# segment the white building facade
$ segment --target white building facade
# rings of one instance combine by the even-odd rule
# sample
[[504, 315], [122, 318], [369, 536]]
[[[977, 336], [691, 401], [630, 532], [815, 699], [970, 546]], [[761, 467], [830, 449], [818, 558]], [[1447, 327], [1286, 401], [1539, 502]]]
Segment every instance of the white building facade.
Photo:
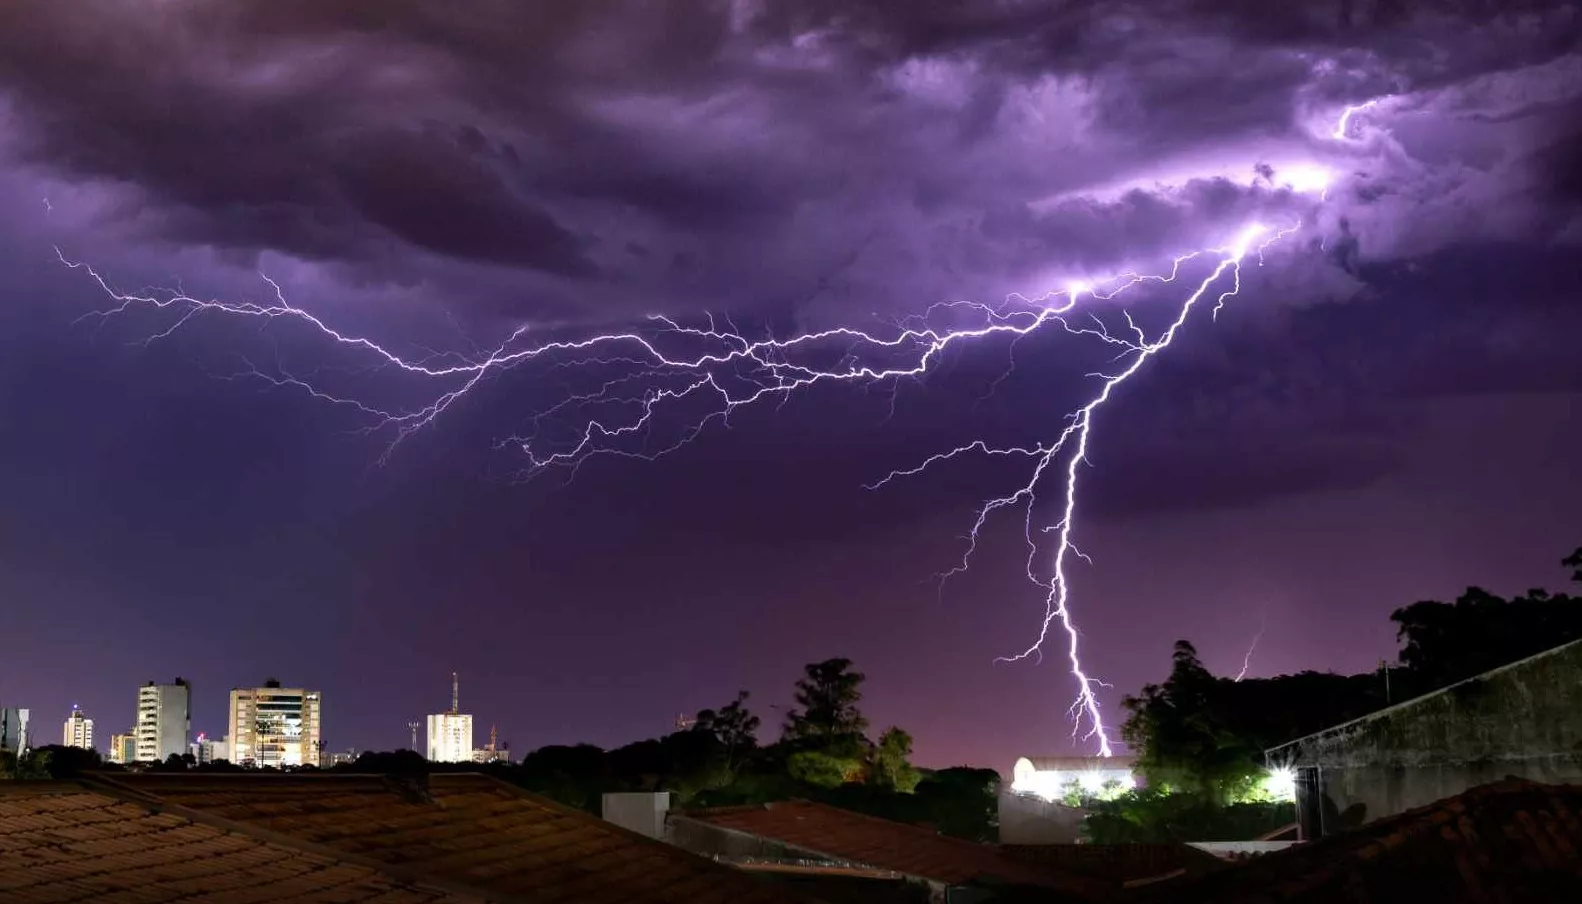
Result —
[[263, 687], [232, 689], [230, 700], [228, 750], [230, 762], [256, 768], [279, 768], [318, 764], [322, 747], [321, 692], [314, 690], [281, 687], [278, 681], [268, 681]]
[[177, 678], [173, 684], [162, 685], [149, 682], [138, 689], [136, 721], [133, 730], [135, 738], [135, 757], [137, 762], [162, 762], [173, 754], [179, 756], [188, 752], [188, 739], [190, 731], [190, 687], [183, 679]]
[[473, 718], [470, 714], [452, 713], [428, 715], [427, 740], [427, 758], [432, 762], [473, 762]]
[[94, 748], [93, 732], [94, 722], [83, 713], [75, 704], [70, 714], [63, 724], [62, 746], [89, 749]]
[[28, 727], [30, 710], [25, 708], [0, 708], [0, 750], [6, 750], [19, 755], [30, 749], [32, 745]]

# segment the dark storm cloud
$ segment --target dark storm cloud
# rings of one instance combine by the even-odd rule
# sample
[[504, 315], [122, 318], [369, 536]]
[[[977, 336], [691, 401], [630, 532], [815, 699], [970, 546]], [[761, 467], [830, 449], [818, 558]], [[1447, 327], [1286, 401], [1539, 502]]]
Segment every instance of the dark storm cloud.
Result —
[[[780, 302], [803, 291], [780, 288], [804, 272], [830, 267], [864, 236], [877, 234], [873, 258], [850, 269], [856, 292], [887, 286], [903, 299], [927, 292], [1020, 290], [1062, 264], [1116, 265], [1222, 238], [1223, 218], [1170, 198], [1190, 181], [1236, 173], [1244, 211], [1268, 199], [1244, 178], [1271, 148], [1293, 158], [1312, 156], [1311, 119], [1332, 115], [1338, 102], [1411, 91], [1409, 106], [1453, 105], [1459, 87], [1481, 74], [1539, 64], [1575, 46], [1578, 23], [1572, 7], [1549, 4], [1260, 3], [1180, 2], [1154, 4], [899, 2], [594, 2], [570, 4], [281, 2], [10, 3], [0, 13], [0, 81], [16, 120], [13, 154], [70, 181], [97, 180], [135, 197], [131, 235], [356, 264], [367, 274], [433, 272], [451, 262], [484, 262], [664, 296], [685, 295], [696, 304]], [[1402, 164], [1433, 150], [1393, 148], [1385, 139], [1338, 160], [1397, 187], [1372, 197], [1379, 214], [1357, 220], [1364, 254], [1404, 254], [1389, 223], [1399, 207], [1457, 195]], [[1131, 197], [1132, 224], [1118, 229], [1114, 204], [1059, 201], [1099, 184], [1138, 182], [1146, 194], [1161, 177], [1172, 183], [1155, 201]], [[1507, 160], [1460, 176], [1455, 187], [1501, 185], [1528, 162]], [[1531, 165], [1563, 166], [1568, 132]]]

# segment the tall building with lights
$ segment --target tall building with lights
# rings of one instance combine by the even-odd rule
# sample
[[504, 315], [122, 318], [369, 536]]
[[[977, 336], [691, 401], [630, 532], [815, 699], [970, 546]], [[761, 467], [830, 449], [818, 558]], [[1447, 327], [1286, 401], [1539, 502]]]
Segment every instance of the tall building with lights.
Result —
[[93, 749], [93, 731], [94, 723], [92, 719], [85, 716], [78, 705], [73, 705], [71, 712], [63, 724], [62, 745], [68, 747], [74, 747], [86, 749]]
[[20, 755], [32, 747], [28, 728], [30, 710], [23, 708], [0, 708], [0, 749]]
[[150, 681], [138, 689], [136, 719], [133, 730], [135, 737], [135, 759], [139, 762], [162, 762], [173, 754], [178, 756], [188, 752], [188, 739], [190, 731], [190, 687], [184, 679], [177, 677], [173, 683], [162, 685]]
[[322, 746], [321, 721], [321, 695], [319, 691], [300, 688], [284, 688], [278, 681], [268, 680], [263, 687], [233, 689], [230, 696], [229, 731], [229, 758], [233, 763], [257, 768], [272, 767], [289, 767], [318, 764]]
[[136, 761], [136, 736], [132, 733], [125, 734], [112, 734], [109, 741], [108, 760], [113, 763], [120, 764], [128, 764]]
[[432, 762], [473, 762], [473, 746], [472, 715], [459, 713], [459, 683], [457, 675], [453, 673], [451, 708], [448, 712], [428, 715], [427, 734], [427, 759]]

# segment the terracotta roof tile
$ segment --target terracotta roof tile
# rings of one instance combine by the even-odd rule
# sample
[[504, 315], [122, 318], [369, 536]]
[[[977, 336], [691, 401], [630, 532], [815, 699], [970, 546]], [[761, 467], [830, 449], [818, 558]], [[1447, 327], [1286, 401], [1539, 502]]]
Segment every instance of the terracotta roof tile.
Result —
[[17, 782], [0, 789], [0, 899], [9, 904], [50, 904], [57, 901], [89, 901], [133, 904], [176, 901], [275, 902], [290, 901], [311, 904], [362, 904], [373, 900], [406, 901], [417, 904], [481, 904], [481, 898], [403, 882], [372, 868], [233, 831], [220, 824], [195, 823], [177, 814], [157, 812], [147, 804], [69, 784]]
[[1436, 904], [1518, 904], [1582, 900], [1582, 791], [1582, 787], [1543, 785], [1509, 778], [1418, 809], [1370, 823], [1358, 829], [1252, 859], [1243, 865], [1172, 886], [1147, 900], [1241, 904], [1272, 902], [1363, 904], [1424, 900]]
[[831, 858], [854, 862], [951, 885], [964, 884], [983, 876], [1007, 883], [1040, 886], [1082, 897], [1099, 897], [1108, 889], [1105, 884], [1010, 858], [991, 846], [943, 836], [931, 830], [807, 801], [790, 801], [759, 806], [722, 808], [687, 812], [684, 816], [726, 829], [773, 840]]
[[350, 854], [411, 869], [417, 873], [484, 890], [547, 902], [574, 901], [578, 904], [685, 902], [689, 904], [786, 904], [803, 898], [770, 882], [628, 831], [480, 774], [432, 774], [423, 787], [370, 776], [245, 774], [147, 774], [107, 778], [118, 786], [174, 804]]
[[1179, 872], [1193, 876], [1228, 868], [1228, 864], [1211, 854], [1186, 844], [1079, 844], [1003, 845], [999, 848], [1010, 857], [1047, 868], [1117, 882], [1155, 878]]

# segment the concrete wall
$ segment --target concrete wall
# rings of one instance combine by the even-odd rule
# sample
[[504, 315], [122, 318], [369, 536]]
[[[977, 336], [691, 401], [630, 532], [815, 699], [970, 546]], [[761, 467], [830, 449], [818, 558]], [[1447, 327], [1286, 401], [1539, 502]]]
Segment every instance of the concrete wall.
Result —
[[[1552, 650], [1270, 751], [1270, 762], [1315, 770], [1328, 824], [1353, 807], [1353, 820], [1370, 821], [1450, 797], [1477, 786], [1512, 775], [1546, 783], [1582, 783], [1582, 641]], [[1325, 824], [1325, 834], [1347, 826]]]
[[[667, 821], [665, 841], [692, 853], [733, 864], [774, 864], [813, 867], [824, 865], [834, 868], [847, 867], [863, 869], [875, 869], [866, 864], [840, 860], [775, 840], [717, 826], [678, 814], [672, 814]], [[978, 891], [974, 889], [949, 887], [918, 877], [911, 877], [883, 870], [873, 870], [886, 876], [885, 884], [872, 884], [871, 889], [887, 888], [891, 894], [902, 888], [906, 895], [921, 894], [921, 899], [942, 904], [960, 901], [972, 904]], [[869, 894], [869, 900], [879, 900], [877, 893]]]
[[1019, 794], [1003, 788], [998, 797], [999, 841], [1005, 844], [1067, 844], [1079, 842], [1081, 836], [1081, 825], [1086, 811], [1029, 795]]
[[666, 830], [666, 816], [670, 807], [670, 792], [632, 792], [628, 793], [605, 793], [602, 797], [602, 818], [616, 825], [657, 840], [663, 840]]
[[699, 855], [729, 861], [808, 862], [836, 862], [826, 856], [790, 846], [778, 841], [722, 828], [700, 820], [673, 814], [666, 822], [664, 841]]

